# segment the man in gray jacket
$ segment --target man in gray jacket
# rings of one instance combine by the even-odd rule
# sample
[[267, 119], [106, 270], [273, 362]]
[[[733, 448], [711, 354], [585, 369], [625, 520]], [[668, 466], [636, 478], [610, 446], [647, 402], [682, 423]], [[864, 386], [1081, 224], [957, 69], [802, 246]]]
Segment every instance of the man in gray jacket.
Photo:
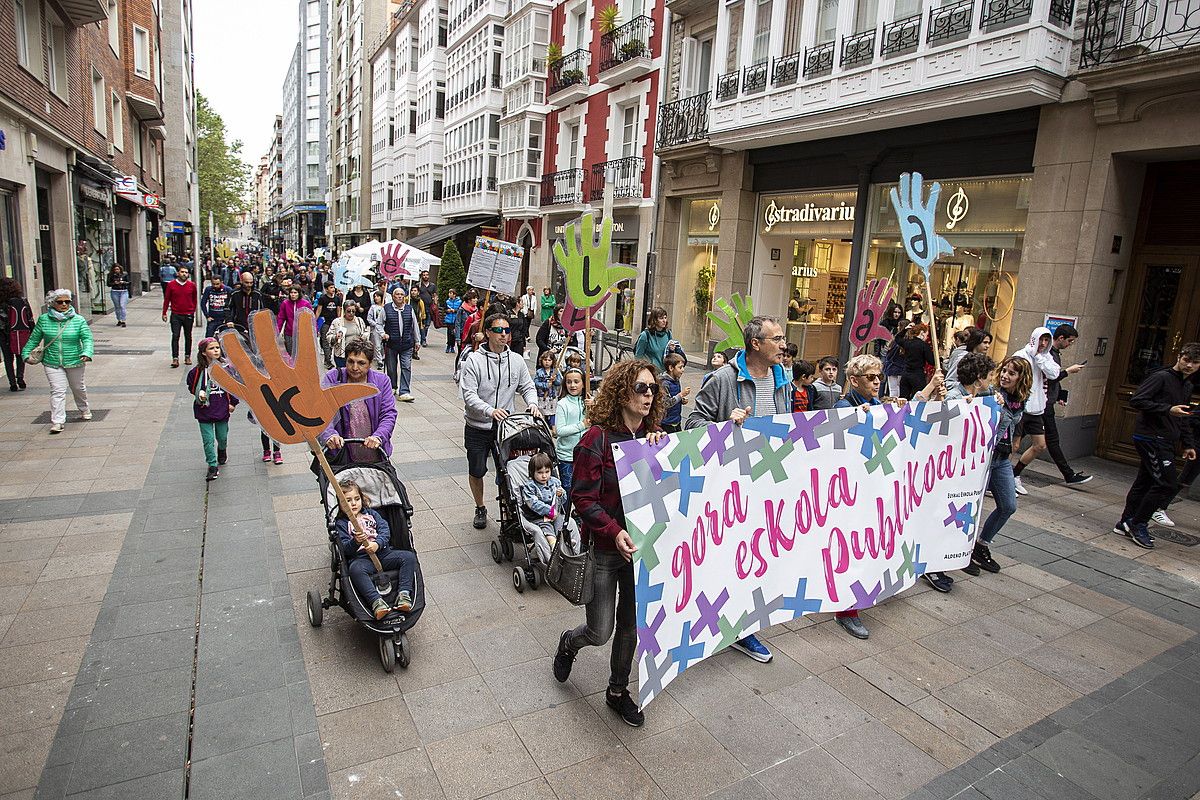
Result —
[[486, 341], [483, 346], [464, 359], [460, 367], [460, 385], [465, 407], [464, 440], [468, 464], [469, 484], [476, 505], [473, 524], [477, 530], [487, 527], [487, 510], [484, 504], [484, 477], [487, 473], [487, 462], [492, 453], [496, 435], [495, 425], [515, 411], [516, 398], [519, 394], [530, 413], [539, 414], [536, 388], [524, 359], [512, 352], [507, 345], [512, 327], [506, 314], [492, 314], [484, 322]]
[[[791, 380], [781, 365], [786, 347], [786, 338], [779, 323], [773, 317], [757, 316], [749, 321], [743, 330], [745, 350], [738, 353], [727, 366], [717, 369], [703, 385], [695, 401], [695, 407], [686, 420], [686, 429], [729, 420], [740, 426], [749, 417], [791, 413]], [[732, 647], [763, 663], [771, 662], [772, 654], [753, 634], [734, 642]]]

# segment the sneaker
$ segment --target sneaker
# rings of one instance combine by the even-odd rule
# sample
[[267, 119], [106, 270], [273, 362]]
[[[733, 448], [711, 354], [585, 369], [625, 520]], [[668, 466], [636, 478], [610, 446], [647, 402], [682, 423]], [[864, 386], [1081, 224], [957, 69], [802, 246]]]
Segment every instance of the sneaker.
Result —
[[190, 356], [189, 357], [185, 357], [184, 364], [189, 366], [192, 365], [192, 360]]
[[178, 368], [179, 366], [179, 362], [178, 358], [173, 358], [171, 364], [171, 368]]
[[1028, 490], [1024, 487], [1022, 479], [1019, 476], [1014, 478], [1014, 481], [1016, 493], [1023, 496], [1028, 494]]
[[563, 632], [560, 638], [560, 642], [553, 661], [553, 671], [555, 679], [561, 683], [566, 682], [570, 675], [576, 653], [567, 642], [572, 631], [568, 630]]
[[214, 466], [210, 466], [207, 470], [206, 477], [206, 481], [210, 482], [216, 479], [219, 475], [219, 471], [218, 467]]
[[1155, 545], [1155, 540], [1149, 535], [1146, 524], [1142, 523], [1132, 525], [1129, 536], [1134, 543], [1140, 547], [1147, 549], [1154, 549]]
[[52, 435], [61, 433], [64, 429], [64, 425], [62, 423], [59, 423], [51, 425], [49, 432]]
[[1088, 482], [1094, 479], [1092, 475], [1077, 472], [1064, 480], [1067, 485], [1080, 485]]
[[1159, 509], [1152, 514], [1151, 519], [1154, 523], [1167, 527], [1175, 527], [1175, 523], [1168, 516], [1165, 509]]
[[413, 356], [413, 360], [420, 360], [420, 358], [419, 354], [414, 354]]
[[93, 413], [89, 410], [82, 413], [81, 419], [85, 421], [91, 421], [93, 418]]
[[408, 402], [410, 403], [415, 401], [415, 396], [410, 393], [406, 393], [398, 395], [398, 400], [402, 402]]
[[262, 463], [269, 463], [272, 458], [270, 450], [264, 450], [262, 456]]
[[851, 635], [856, 638], [864, 640], [869, 638], [869, 632], [858, 616], [852, 617], [835, 617], [835, 621]]
[[641, 727], [644, 723], [644, 714], [633, 701], [628, 691], [623, 691], [618, 695], [613, 695], [610, 691], [606, 691], [606, 704], [620, 716], [625, 723], [633, 727]]
[[922, 577], [932, 588], [941, 593], [947, 593], [951, 591], [953, 582], [943, 572], [925, 572]]
[[743, 653], [756, 661], [763, 663], [769, 663], [773, 657], [771, 651], [764, 645], [754, 635], [750, 635], [734, 642], [731, 647]]
[[1001, 569], [1000, 565], [991, 557], [990, 548], [986, 545], [981, 543], [977, 543], [974, 548], [971, 558], [972, 562], [984, 570], [993, 574], [998, 573]]
[[473, 521], [474, 528], [479, 529], [483, 529], [487, 527], [488, 519], [488, 515], [486, 507], [482, 506], [478, 506], [475, 510]]
[[391, 612], [391, 609], [386, 602], [381, 598], [377, 598], [372, 604], [372, 610], [376, 620], [381, 620]]
[[962, 571], [972, 576], [978, 576], [982, 573], [979, 565], [973, 562], [970, 562], [962, 568]]
[[227, 450], [218, 449], [217, 453], [219, 465], [225, 465], [228, 459]]
[[273, 454], [273, 463], [280, 466], [283, 462], [283, 457], [281, 452], [277, 450]]
[[397, 596], [395, 605], [393, 606], [394, 610], [403, 613], [407, 613], [411, 611], [413, 607], [413, 600], [411, 594], [406, 591], [400, 591]]
[[1128, 536], [1130, 535], [1130, 525], [1128, 521], [1124, 519], [1122, 519], [1113, 527], [1112, 532], [1119, 535]]

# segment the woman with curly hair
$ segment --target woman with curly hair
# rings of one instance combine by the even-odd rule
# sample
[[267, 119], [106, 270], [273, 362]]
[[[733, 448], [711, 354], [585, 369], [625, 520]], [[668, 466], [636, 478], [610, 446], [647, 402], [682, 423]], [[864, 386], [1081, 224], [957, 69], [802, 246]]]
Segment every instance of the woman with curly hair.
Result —
[[594, 566], [592, 599], [586, 606], [586, 624], [562, 633], [553, 666], [555, 678], [560, 682], [568, 680], [576, 653], [584, 646], [601, 646], [614, 635], [610, 663], [611, 672], [605, 702], [629, 725], [640, 728], [645, 718], [627, 690], [636, 648], [636, 609], [632, 556], [637, 548], [626, 528], [611, 444], [644, 437], [653, 445], [664, 436], [659, 427], [665, 411], [665, 394], [651, 362], [643, 360], [620, 361], [607, 371], [588, 414], [592, 427], [584, 434], [574, 453], [572, 501], [581, 519], [585, 544], [590, 541]]
[[26, 390], [26, 384], [24, 379], [25, 363], [20, 354], [31, 334], [34, 324], [33, 312], [23, 294], [23, 288], [14, 278], [0, 278], [0, 351], [3, 355], [5, 372], [12, 392]]

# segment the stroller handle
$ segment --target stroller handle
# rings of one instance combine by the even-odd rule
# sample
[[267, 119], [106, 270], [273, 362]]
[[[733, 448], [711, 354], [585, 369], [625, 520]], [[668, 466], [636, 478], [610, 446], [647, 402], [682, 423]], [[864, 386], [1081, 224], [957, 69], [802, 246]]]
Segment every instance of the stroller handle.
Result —
[[[339, 456], [334, 461], [340, 466], [346, 463], [346, 454], [349, 452], [345, 445], [356, 444], [362, 445], [366, 443], [366, 438], [342, 438], [343, 448], [330, 448], [327, 441], [321, 444], [322, 448], [326, 454], [333, 452], [338, 452]], [[374, 448], [378, 456], [374, 462], [358, 462], [361, 463], [380, 463], [387, 460], [382, 447]]]

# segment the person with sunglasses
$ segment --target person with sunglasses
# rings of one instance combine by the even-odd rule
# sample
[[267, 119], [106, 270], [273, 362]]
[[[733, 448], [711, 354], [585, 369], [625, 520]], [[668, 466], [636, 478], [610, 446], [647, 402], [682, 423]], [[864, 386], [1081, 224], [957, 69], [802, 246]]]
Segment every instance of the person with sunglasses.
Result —
[[477, 530], [487, 527], [487, 509], [484, 503], [484, 478], [487, 473], [487, 460], [493, 453], [496, 434], [496, 424], [514, 412], [517, 396], [521, 397], [528, 412], [540, 416], [536, 386], [524, 359], [510, 350], [508, 344], [512, 326], [506, 313], [493, 313], [484, 322], [485, 342], [462, 361], [460, 368], [460, 386], [465, 408], [464, 442], [467, 456], [469, 483], [475, 504], [473, 524]]
[[66, 289], [54, 289], [46, 295], [48, 311], [40, 315], [20, 355], [26, 362], [38, 345], [44, 343], [41, 361], [51, 388], [50, 434], [62, 433], [66, 419], [66, 393], [69, 386], [73, 394], [76, 406], [85, 421], [92, 419], [85, 383], [85, 366], [93, 358], [93, 336], [87, 322], [72, 306], [72, 292]]
[[[728, 366], [715, 370], [703, 384], [696, 398], [694, 408], [687, 418], [685, 427], [689, 429], [727, 421], [740, 425], [749, 417], [792, 413], [791, 376], [784, 370], [782, 363], [786, 350], [786, 338], [778, 321], [769, 316], [755, 316], [743, 328], [745, 350], [738, 352]], [[761, 663], [772, 661], [771, 651], [752, 634], [735, 642], [732, 647]]]

